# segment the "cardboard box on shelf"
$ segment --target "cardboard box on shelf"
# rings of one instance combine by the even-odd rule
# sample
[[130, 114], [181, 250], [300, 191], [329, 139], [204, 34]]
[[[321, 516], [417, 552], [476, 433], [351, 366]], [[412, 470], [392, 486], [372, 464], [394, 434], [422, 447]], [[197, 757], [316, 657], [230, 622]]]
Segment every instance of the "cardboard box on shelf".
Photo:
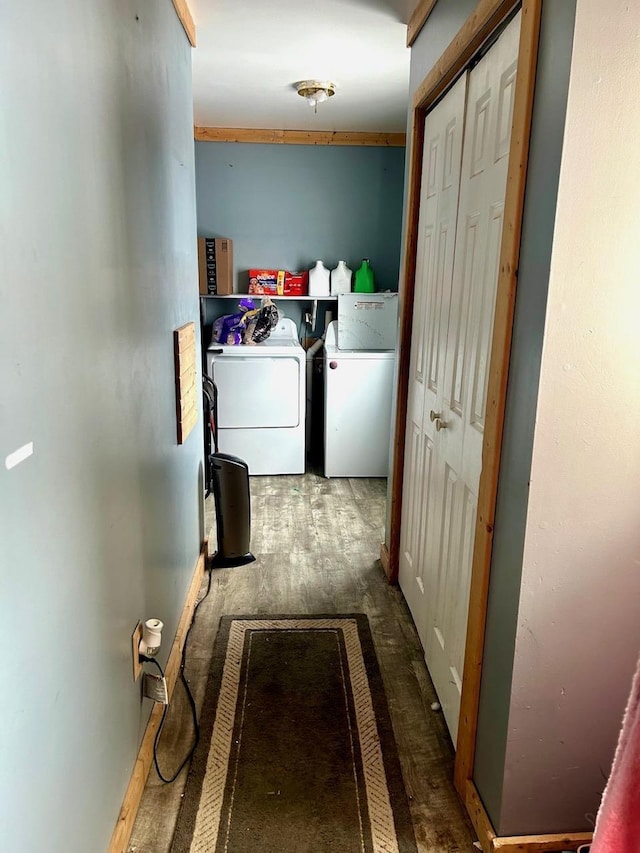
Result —
[[308, 271], [296, 272], [287, 272], [285, 273], [283, 294], [286, 296], [306, 296], [308, 293], [308, 287], [309, 275]]
[[233, 244], [231, 239], [225, 238], [206, 238], [198, 237], [199, 291], [201, 295], [230, 295], [234, 293], [233, 282]]
[[308, 271], [294, 272], [281, 270], [251, 269], [249, 273], [249, 284], [248, 293], [252, 295], [306, 296], [308, 292]]
[[249, 282], [248, 293], [252, 295], [284, 295], [285, 270], [255, 269], [249, 269]]

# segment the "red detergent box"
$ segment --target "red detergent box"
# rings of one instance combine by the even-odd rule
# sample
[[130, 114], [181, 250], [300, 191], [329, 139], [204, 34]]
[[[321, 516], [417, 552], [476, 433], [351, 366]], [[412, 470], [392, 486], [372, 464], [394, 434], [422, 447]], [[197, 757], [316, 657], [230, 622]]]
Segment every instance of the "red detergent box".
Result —
[[306, 296], [308, 293], [308, 271], [296, 272], [292, 272], [286, 271], [284, 279], [284, 287], [283, 294], [286, 296]]
[[252, 295], [283, 295], [284, 291], [285, 274], [285, 270], [249, 269], [249, 285], [248, 292]]

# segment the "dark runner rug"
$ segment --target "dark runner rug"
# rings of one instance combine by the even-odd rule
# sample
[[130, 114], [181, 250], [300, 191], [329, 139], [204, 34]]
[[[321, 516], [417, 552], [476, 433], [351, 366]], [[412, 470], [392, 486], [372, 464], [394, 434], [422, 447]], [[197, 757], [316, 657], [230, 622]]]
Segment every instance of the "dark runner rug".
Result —
[[391, 724], [367, 616], [359, 614], [346, 616], [282, 617], [222, 617], [202, 712], [200, 743], [193, 759], [172, 845], [172, 853], [340, 853], [416, 853], [416, 845]]

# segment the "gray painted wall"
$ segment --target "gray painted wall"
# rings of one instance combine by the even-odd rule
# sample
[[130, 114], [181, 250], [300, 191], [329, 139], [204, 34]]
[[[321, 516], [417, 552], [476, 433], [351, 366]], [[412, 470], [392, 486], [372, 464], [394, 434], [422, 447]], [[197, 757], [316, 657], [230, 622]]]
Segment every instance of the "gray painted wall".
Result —
[[[529, 483], [555, 216], [567, 101], [576, 1], [544, 2], [540, 41], [518, 280], [493, 548], [474, 775], [474, 780], [498, 834], [519, 834], [529, 830], [524, 827], [514, 827], [502, 813], [506, 747], [510, 720], [511, 680], [515, 647], [529, 491]], [[540, 832], [540, 826], [533, 824], [531, 832]], [[564, 797], [574, 792], [565, 786]], [[512, 796], [517, 799], [518, 791], [512, 789]]]
[[308, 269], [318, 258], [332, 268], [342, 258], [354, 270], [364, 257], [369, 257], [375, 272], [377, 289], [397, 291], [402, 203], [404, 148], [196, 142], [196, 178], [198, 233], [203, 236], [227, 236], [234, 240], [234, 261], [240, 292], [246, 292], [246, 271], [251, 268]]
[[24, 0], [0, 6], [0, 374], [0, 457], [33, 440], [34, 455], [11, 471], [0, 465], [0, 677], [4, 693], [0, 710], [0, 845], [5, 853], [83, 853], [107, 849], [150, 709], [132, 678], [130, 636], [137, 620], [155, 615], [165, 620], [164, 664], [198, 555], [201, 536], [201, 427], [197, 428], [183, 447], [176, 446], [172, 329], [198, 316], [190, 48], [170, 0], [105, 3], [101, 0], [71, 0], [53, 4]]
[[[397, 290], [400, 249], [404, 148], [345, 146], [305, 146], [293, 145], [196, 142], [196, 175], [198, 234], [202, 236], [226, 236], [234, 240], [235, 289], [247, 293], [249, 268], [308, 269], [320, 258], [331, 269], [342, 259], [355, 271], [363, 257], [369, 257], [375, 271], [377, 289]], [[207, 299], [204, 318], [206, 324], [231, 310], [230, 303]], [[306, 304], [298, 300], [279, 304], [280, 310], [300, 325]], [[324, 330], [323, 310], [319, 310], [316, 332]]]

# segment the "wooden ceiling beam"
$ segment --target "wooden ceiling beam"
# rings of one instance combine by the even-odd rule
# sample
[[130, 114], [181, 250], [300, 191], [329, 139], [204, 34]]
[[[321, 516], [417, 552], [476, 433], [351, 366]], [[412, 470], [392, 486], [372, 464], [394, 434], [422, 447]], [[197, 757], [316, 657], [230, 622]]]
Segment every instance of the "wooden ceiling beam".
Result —
[[197, 126], [193, 129], [196, 141], [311, 145], [402, 147], [406, 146], [406, 133], [364, 132], [319, 131], [264, 129], [234, 128], [218, 128]]
[[184, 29], [188, 39], [192, 47], [196, 47], [196, 31], [195, 24], [186, 0], [172, 0], [177, 15]]
[[410, 47], [416, 39], [434, 8], [436, 4], [437, 0], [419, 0], [418, 4], [410, 18], [407, 29], [407, 47]]

